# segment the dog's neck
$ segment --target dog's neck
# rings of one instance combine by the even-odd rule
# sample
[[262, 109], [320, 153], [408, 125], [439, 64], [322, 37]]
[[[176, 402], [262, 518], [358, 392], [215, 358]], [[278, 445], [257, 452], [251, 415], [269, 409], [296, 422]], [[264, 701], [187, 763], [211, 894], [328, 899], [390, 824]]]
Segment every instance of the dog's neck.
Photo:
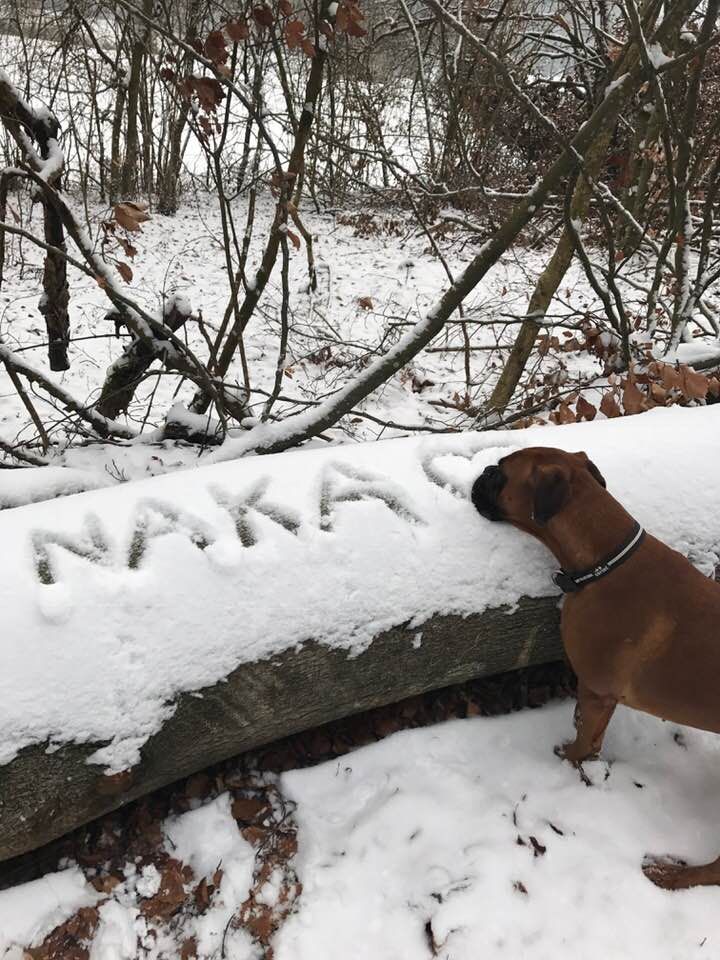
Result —
[[607, 491], [594, 489], [574, 498], [548, 522], [543, 531], [542, 540], [554, 554], [563, 569], [571, 572], [589, 569], [613, 555], [632, 535], [636, 527], [636, 521]]

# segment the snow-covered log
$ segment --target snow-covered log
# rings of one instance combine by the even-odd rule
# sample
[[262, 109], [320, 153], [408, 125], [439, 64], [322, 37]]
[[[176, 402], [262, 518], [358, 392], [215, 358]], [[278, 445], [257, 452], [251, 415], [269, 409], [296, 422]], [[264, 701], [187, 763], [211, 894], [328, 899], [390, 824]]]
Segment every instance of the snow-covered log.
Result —
[[588, 451], [611, 488], [641, 522], [712, 575], [720, 555], [720, 512], [715, 491], [720, 455], [720, 407], [660, 410], [637, 417], [586, 424], [315, 449], [240, 460], [1, 512], [0, 600], [4, 617], [0, 655], [0, 860], [31, 849], [112, 808], [211, 763], [294, 731], [431, 688], [559, 656], [558, 599], [550, 578], [554, 562], [543, 547], [505, 525], [486, 523], [466, 499], [473, 478], [487, 465], [518, 446], [543, 444]]

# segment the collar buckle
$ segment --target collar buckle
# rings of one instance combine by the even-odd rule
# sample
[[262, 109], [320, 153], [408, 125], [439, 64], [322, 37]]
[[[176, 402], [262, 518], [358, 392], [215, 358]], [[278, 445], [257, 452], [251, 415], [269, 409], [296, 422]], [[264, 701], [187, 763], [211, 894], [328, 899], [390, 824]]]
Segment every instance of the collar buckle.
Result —
[[561, 569], [553, 573], [552, 578], [553, 582], [565, 593], [573, 593], [579, 591], [582, 587], [565, 571]]

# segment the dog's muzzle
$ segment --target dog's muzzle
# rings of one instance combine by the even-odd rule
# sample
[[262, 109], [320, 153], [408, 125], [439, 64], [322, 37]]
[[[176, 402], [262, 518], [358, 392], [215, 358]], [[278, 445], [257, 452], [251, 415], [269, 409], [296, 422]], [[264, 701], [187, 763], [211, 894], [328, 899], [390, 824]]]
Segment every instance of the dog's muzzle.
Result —
[[501, 468], [497, 464], [486, 468], [473, 484], [471, 495], [472, 502], [480, 514], [487, 519], [493, 521], [499, 521], [505, 519], [497, 504], [497, 500], [502, 489], [506, 482], [506, 478]]

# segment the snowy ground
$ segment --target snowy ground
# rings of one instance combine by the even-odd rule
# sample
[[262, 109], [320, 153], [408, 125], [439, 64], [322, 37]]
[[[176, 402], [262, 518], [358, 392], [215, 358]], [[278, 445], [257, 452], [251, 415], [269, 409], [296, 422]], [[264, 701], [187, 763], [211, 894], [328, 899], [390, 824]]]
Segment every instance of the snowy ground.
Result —
[[[307, 224], [314, 236], [319, 280], [317, 293], [308, 294], [305, 250], [292, 251], [290, 340], [280, 412], [300, 412], [306, 403], [321, 399], [351, 380], [382, 344], [385, 351], [433, 303], [449, 283], [441, 262], [429, 251], [427, 238], [400, 213], [379, 212], [372, 221], [377, 232], [367, 235], [356, 227], [357, 215], [307, 212]], [[200, 196], [171, 218], [155, 214], [133, 240], [139, 251], [133, 262], [134, 278], [126, 290], [148, 309], [160, 311], [165, 298], [181, 293], [201, 313], [209, 336], [218, 328], [229, 299], [218, 213], [212, 198]], [[461, 330], [453, 323], [424, 354], [397, 374], [357, 410], [401, 426], [392, 428], [358, 416], [348, 417], [326, 436], [336, 442], [398, 436], [414, 425], [426, 430], [470, 427], [473, 421], [457, 407], [466, 390]], [[142, 440], [116, 444], [86, 443], [66, 450], [64, 411], [49, 411], [40, 395], [35, 401], [55, 424], [50, 433], [59, 445], [52, 451], [53, 463], [84, 470], [85, 487], [154, 475], [197, 464], [198, 450], [173, 443], [157, 443], [153, 432], [176, 400], [188, 401], [193, 393], [188, 384], [178, 389], [177, 377], [159, 375], [144, 382], [130, 411], [129, 424], [144, 431]], [[471, 296], [466, 311], [471, 347], [471, 401], [476, 404], [488, 394], [500, 361], [517, 328], [511, 321], [525, 312], [528, 295], [547, 254], [520, 250], [505, 257]], [[113, 325], [103, 319], [110, 302], [95, 281], [71, 269], [71, 370], [52, 376], [82, 402], [96, 399], [108, 366], [120, 355], [124, 340], [115, 339]], [[41, 259], [27, 241], [8, 239], [8, 259], [0, 302], [0, 337], [27, 361], [46, 369], [44, 322], [37, 308], [41, 284]], [[277, 361], [279, 276], [272, 280], [245, 337], [255, 413], [259, 413], [272, 386]], [[0, 436], [7, 441], [31, 439], [33, 432], [19, 397], [3, 372], [0, 376]], [[591, 316], [599, 305], [578, 269], [572, 268], [552, 309], [559, 320], [574, 311]], [[453, 233], [438, 239], [451, 270], [457, 275], [477, 248]], [[259, 204], [249, 268], [257, 267], [272, 213], [270, 198], [262, 195]], [[601, 374], [599, 360], [563, 353], [569, 376], [584, 379]], [[207, 355], [205, 340], [193, 322], [186, 330], [189, 343], [201, 358]], [[718, 353], [718, 343], [706, 340], [693, 354]], [[94, 231], [107, 211], [92, 206], [89, 213]], [[628, 291], [628, 304], [642, 308], [644, 293]], [[233, 209], [240, 229], [246, 216], [242, 198]], [[532, 361], [544, 369], [557, 368], [557, 358]], [[41, 229], [36, 209], [32, 228]], [[241, 377], [238, 363], [229, 377]]]
[[[401, 214], [377, 214], [377, 234], [358, 236], [349, 216], [307, 213], [307, 225], [314, 235], [319, 285], [316, 294], [308, 294], [305, 250], [292, 251], [290, 352], [283, 395], [299, 403], [318, 399], [350, 379], [384, 339], [386, 350], [449, 284], [441, 263], [428, 252], [428, 240]], [[128, 291], [150, 310], [161, 310], [164, 298], [176, 292], [187, 296], [195, 311], [201, 310], [209, 335], [219, 327], [229, 296], [219, 217], [212, 197], [199, 197], [196, 203], [188, 203], [175, 218], [154, 214], [134, 242], [138, 250]], [[368, 412], [397, 423], [440, 427], [457, 418], [457, 412], [434, 406], [465, 390], [462, 353], [428, 353], [394, 379], [368, 403]], [[71, 269], [71, 369], [57, 378], [73, 394], [85, 400], [96, 396], [108, 365], [119, 356], [124, 341], [115, 340], [112, 324], [102, 322], [109, 303], [95, 281]], [[0, 303], [0, 334], [10, 347], [21, 349], [24, 360], [45, 366], [44, 322], [36, 307], [40, 289], [40, 258], [27, 242], [9, 241], [8, 263], [23, 251], [25, 268], [7, 268]], [[541, 260], [537, 255], [517, 260], [511, 255], [473, 297], [473, 318], [491, 321], [503, 313], [523, 313], [527, 292]], [[279, 276], [274, 276], [245, 338], [253, 389], [268, 390], [272, 387], [277, 359]], [[130, 478], [163, 472], [189, 459], [173, 447], [169, 453], [117, 446], [99, 456], [99, 467]], [[130, 421], [139, 428], [145, 418], [150, 397], [154, 394], [154, 406], [145, 429], [161, 422], [173, 402], [177, 381], [170, 376], [142, 384]], [[9, 385], [0, 398], [0, 427], [3, 437], [11, 439], [27, 415]], [[257, 267], [273, 212], [270, 197], [262, 196], [259, 203], [250, 266]], [[363, 439], [394, 434], [367, 420], [346, 424], [342, 439]], [[488, 346], [502, 336], [502, 319], [491, 331], [471, 321], [469, 329], [473, 346]], [[97, 446], [68, 453], [60, 462], [87, 467], [98, 461]], [[472, 244], [462, 249], [446, 242], [446, 253], [453, 270], [459, 271], [474, 253]], [[479, 383], [489, 370], [486, 350], [472, 355], [473, 382]], [[432, 348], [457, 347], [463, 342], [457, 324], [447, 336], [438, 338]], [[205, 342], [195, 324], [187, 330], [189, 343], [203, 358], [207, 353]], [[567, 295], [577, 294], [577, 306], [586, 301], [585, 286], [576, 278], [568, 278]], [[245, 206], [241, 198], [234, 208], [239, 227], [244, 222]], [[90, 210], [94, 227], [107, 212], [97, 207]], [[266, 399], [259, 393], [254, 397], [258, 413]], [[191, 387], [182, 388], [179, 400], [192, 397]], [[231, 377], [241, 375], [238, 363], [231, 370]]]
[[[280, 785], [285, 798], [294, 802], [299, 844], [295, 864], [303, 892], [273, 941], [275, 960], [429, 960], [433, 955], [448, 960], [547, 960], [631, 957], [635, 960], [698, 960], [720, 956], [720, 915], [717, 888], [670, 892], [654, 887], [639, 870], [644, 855], [672, 853], [697, 862], [717, 855], [720, 739], [620, 708], [611, 725], [602, 760], [584, 765], [592, 786], [583, 784], [577, 770], [555, 758], [551, 748], [572, 733], [572, 704], [567, 702], [505, 717], [468, 719], [400, 733], [324, 765], [285, 774]], [[155, 868], [128, 863], [124, 880], [108, 894], [97, 894], [76, 868], [0, 894], [0, 958], [22, 960], [21, 946], [39, 945], [49, 930], [83, 906], [98, 904], [100, 920], [91, 936], [89, 960], [179, 960], [181, 944], [194, 937], [198, 959], [220, 958], [224, 927], [249, 894], [256, 851], [239, 833], [226, 794], [209, 804], [164, 824], [167, 852], [193, 869], [192, 885], [222, 869], [224, 875], [205, 912], [178, 925], [148, 924], [146, 903], [158, 893], [159, 881]], [[244, 929], [226, 935], [224, 956], [231, 960], [249, 960], [261, 955]], [[272, 904], [278, 883], [271, 879], [262, 895]]]

